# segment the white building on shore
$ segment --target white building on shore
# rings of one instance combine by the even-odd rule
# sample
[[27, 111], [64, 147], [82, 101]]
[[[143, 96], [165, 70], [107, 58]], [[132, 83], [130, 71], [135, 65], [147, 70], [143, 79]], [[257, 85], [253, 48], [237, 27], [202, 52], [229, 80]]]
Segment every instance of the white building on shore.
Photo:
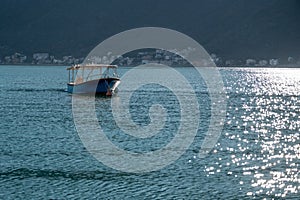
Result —
[[279, 63], [278, 59], [270, 59], [269, 62], [270, 65], [273, 66], [277, 66]]

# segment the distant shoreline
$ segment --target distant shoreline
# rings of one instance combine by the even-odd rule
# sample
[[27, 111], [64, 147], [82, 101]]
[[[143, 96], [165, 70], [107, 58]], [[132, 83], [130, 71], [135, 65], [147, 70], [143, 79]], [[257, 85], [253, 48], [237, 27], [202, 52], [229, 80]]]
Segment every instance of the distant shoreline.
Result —
[[2, 64], [1, 62], [0, 66], [65, 66], [63, 67], [72, 66], [70, 65], [56, 64], [32, 64], [28, 63], [16, 64]]
[[[217, 68], [250, 68], [300, 68], [300, 65], [287, 65], [269, 66], [238, 66], [234, 65], [236, 66], [217, 66]], [[72, 65], [55, 64], [32, 64], [28, 63], [16, 64], [5, 64], [1, 63], [0, 66], [42, 66], [40, 67], [46, 66], [50, 66], [48, 67], [55, 66], [55, 67], [58, 66], [65, 67], [70, 66]], [[171, 66], [174, 67], [192, 67], [190, 66]], [[136, 67], [134, 66], [119, 66], [122, 67]]]
[[218, 66], [218, 68], [300, 68], [300, 65], [279, 65], [277, 66]]

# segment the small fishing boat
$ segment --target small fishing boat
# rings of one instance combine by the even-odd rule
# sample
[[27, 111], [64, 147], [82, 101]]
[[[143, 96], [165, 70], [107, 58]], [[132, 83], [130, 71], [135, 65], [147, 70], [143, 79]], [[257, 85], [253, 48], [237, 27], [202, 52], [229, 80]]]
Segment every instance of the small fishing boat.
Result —
[[117, 73], [117, 65], [93, 64], [89, 64], [85, 65], [75, 65], [66, 69], [69, 71], [69, 81], [67, 85], [67, 89], [69, 93], [80, 94], [97, 94], [109, 96], [116, 92], [117, 88], [120, 83], [120, 79]]

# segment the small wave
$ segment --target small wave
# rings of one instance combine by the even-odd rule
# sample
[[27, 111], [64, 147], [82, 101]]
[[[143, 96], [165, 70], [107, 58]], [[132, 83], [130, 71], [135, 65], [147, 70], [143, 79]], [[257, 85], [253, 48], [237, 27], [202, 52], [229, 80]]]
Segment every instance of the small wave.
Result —
[[55, 178], [65, 178], [75, 180], [83, 180], [81, 179], [90, 180], [110, 180], [117, 179], [121, 178], [121, 179], [127, 176], [129, 176], [132, 174], [125, 173], [101, 171], [100, 170], [92, 171], [65, 171], [46, 169], [34, 169], [21, 168], [13, 170], [4, 172], [0, 172], [0, 177], [4, 178], [5, 177], [17, 177], [24, 178], [39, 177], [52, 179]]
[[21, 88], [17, 89], [11, 89], [6, 91], [15, 92], [67, 92], [67, 90], [65, 89], [56, 88], [42, 89], [26, 88]]

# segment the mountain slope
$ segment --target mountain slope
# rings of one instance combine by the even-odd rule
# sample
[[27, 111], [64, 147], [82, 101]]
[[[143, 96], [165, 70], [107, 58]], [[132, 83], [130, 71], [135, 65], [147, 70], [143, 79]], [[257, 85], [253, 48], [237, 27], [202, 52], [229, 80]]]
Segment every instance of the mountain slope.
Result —
[[48, 52], [57, 56], [67, 55], [84, 56], [97, 44], [110, 36], [131, 28], [147, 26], [156, 26], [174, 29], [182, 32], [194, 38], [208, 50], [228, 59], [252, 57], [257, 58], [300, 56], [300, 11], [300, 2], [296, 0], [254, 0], [250, 1], [242, 0], [195, 0], [183, 1], [175, 0], [155, 1], [139, 0], [113, 0], [107, 1], [89, 0], [85, 1], [75, 0], [2, 0], [0, 8], [0, 57], [17, 51], [29, 55], [35, 52]]

